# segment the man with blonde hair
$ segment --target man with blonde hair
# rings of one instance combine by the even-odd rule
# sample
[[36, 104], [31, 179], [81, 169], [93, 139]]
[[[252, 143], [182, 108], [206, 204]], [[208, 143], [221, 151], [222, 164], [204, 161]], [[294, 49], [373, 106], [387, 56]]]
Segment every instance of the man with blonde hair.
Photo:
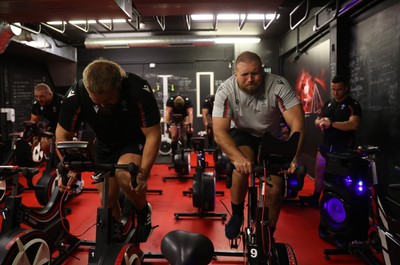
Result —
[[[119, 203], [119, 195], [120, 189], [137, 210], [137, 225], [136, 234], [139, 242], [145, 242], [152, 230], [151, 219], [151, 207], [146, 198], [147, 183], [151, 169], [157, 156], [161, 140], [160, 115], [156, 100], [147, 81], [135, 74], [126, 72], [117, 63], [104, 59], [97, 59], [88, 65], [83, 72], [83, 79], [78, 81], [67, 91], [60, 115], [56, 133], [56, 142], [70, 140], [82, 121], [90, 125], [96, 135], [95, 148], [95, 158], [97, 163], [116, 164], [128, 164], [132, 162], [139, 166], [139, 171], [136, 177], [137, 187], [132, 187], [128, 170], [116, 170], [115, 177], [109, 179], [110, 188], [108, 200], [111, 207], [113, 216], [118, 222], [121, 218], [121, 211]], [[100, 197], [104, 196], [101, 192], [103, 183], [97, 183]], [[60, 188], [64, 189], [61, 183]]]

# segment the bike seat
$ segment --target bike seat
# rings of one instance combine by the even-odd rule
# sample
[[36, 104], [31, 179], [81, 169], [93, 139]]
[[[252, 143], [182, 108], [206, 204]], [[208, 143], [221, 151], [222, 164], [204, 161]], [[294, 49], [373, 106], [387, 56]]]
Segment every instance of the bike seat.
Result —
[[181, 124], [183, 120], [183, 116], [180, 114], [173, 114], [172, 117], [172, 123], [177, 124]]
[[36, 127], [37, 123], [34, 121], [23, 121], [23, 125], [27, 128], [31, 128]]
[[43, 131], [45, 132], [40, 132], [40, 135], [45, 138], [49, 139], [55, 137], [54, 133], [47, 131]]
[[174, 230], [165, 235], [161, 243], [161, 252], [164, 257], [168, 260], [171, 265], [204, 265], [209, 264], [212, 260], [214, 256], [214, 248], [213, 244], [209, 238], [201, 234], [197, 233], [189, 232], [181, 230]]

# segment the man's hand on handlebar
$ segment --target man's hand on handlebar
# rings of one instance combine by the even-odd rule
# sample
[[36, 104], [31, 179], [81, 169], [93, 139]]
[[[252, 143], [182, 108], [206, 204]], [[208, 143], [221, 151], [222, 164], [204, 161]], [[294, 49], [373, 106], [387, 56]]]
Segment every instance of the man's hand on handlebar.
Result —
[[253, 166], [252, 162], [248, 159], [244, 157], [239, 159], [238, 159], [234, 161], [233, 162], [234, 167], [238, 173], [246, 174], [250, 174], [252, 171], [252, 166]]
[[57, 176], [59, 179], [58, 183], [58, 187], [61, 192], [63, 192], [66, 190], [71, 193], [72, 193], [71, 186], [76, 180], [78, 175], [78, 173], [70, 170], [65, 167], [62, 163], [59, 163], [56, 170], [57, 174]]
[[147, 188], [147, 177], [144, 176], [142, 172], [138, 172], [137, 177], [136, 175], [137, 186], [133, 188], [135, 192], [140, 193], [145, 192]]
[[285, 174], [294, 174], [299, 166], [297, 162], [297, 160], [293, 160], [290, 164], [289, 168], [285, 170], [283, 170], [280, 172], [278, 173]]

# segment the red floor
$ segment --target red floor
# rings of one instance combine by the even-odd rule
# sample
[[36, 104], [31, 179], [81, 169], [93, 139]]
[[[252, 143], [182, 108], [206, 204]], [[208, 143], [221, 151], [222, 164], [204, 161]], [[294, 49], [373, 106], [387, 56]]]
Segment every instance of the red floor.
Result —
[[[224, 223], [219, 219], [210, 219], [188, 218], [175, 221], [174, 212], [192, 212], [197, 210], [192, 207], [192, 199], [181, 194], [192, 186], [192, 181], [167, 180], [166, 182], [161, 181], [163, 176], [174, 176], [174, 170], [168, 170], [168, 166], [164, 164], [154, 166], [149, 183], [149, 189], [162, 189], [162, 195], [149, 193], [148, 200], [151, 204], [153, 209], [153, 225], [158, 225], [146, 243], [140, 245], [143, 252], [160, 253], [160, 243], [164, 235], [170, 231], [178, 229], [201, 233], [209, 237], [212, 241], [216, 250], [221, 251], [231, 251], [228, 240], [224, 237]], [[318, 237], [319, 210], [301, 207], [297, 202], [286, 202], [282, 210], [275, 236], [277, 241], [289, 243], [294, 250], [297, 258], [298, 264], [303, 265], [340, 264], [364, 264], [359, 258], [347, 255], [339, 256], [331, 256], [330, 260], [324, 260], [323, 249], [333, 247]], [[70, 201], [67, 206], [73, 210], [67, 218], [71, 227], [71, 233], [77, 235], [82, 239], [95, 240], [95, 226], [96, 210], [100, 203], [97, 193], [93, 191], [85, 191]], [[215, 212], [227, 212], [223, 205], [230, 207], [229, 191], [225, 190], [225, 185], [224, 181], [217, 181], [217, 190], [224, 190], [224, 196], [217, 196]], [[69, 260], [64, 263], [70, 265], [87, 264], [88, 258], [87, 248], [82, 246]], [[210, 264], [243, 264], [243, 258], [220, 256]], [[304, 189], [300, 192], [307, 195], [312, 192], [313, 182], [306, 177]], [[145, 259], [146, 264], [168, 264], [165, 259]], [[24, 195], [23, 199], [26, 204], [32, 203], [33, 192], [27, 191]], [[91, 187], [89, 174], [84, 174], [85, 187]]]

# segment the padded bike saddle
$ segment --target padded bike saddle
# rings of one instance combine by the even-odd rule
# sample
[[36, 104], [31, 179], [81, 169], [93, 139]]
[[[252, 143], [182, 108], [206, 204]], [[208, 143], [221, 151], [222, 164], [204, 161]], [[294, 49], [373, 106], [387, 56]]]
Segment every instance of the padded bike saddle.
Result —
[[201, 234], [183, 231], [181, 230], [174, 230], [165, 235], [161, 243], [161, 252], [171, 265], [204, 265], [208, 264], [212, 261], [214, 254], [214, 248], [213, 244], [209, 238]]

